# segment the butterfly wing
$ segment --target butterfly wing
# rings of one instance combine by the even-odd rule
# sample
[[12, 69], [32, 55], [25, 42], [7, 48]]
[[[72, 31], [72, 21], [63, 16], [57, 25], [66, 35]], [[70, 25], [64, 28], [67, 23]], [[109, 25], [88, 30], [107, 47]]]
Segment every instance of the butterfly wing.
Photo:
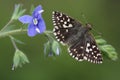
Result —
[[97, 64], [102, 63], [102, 56], [100, 51], [97, 46], [97, 45], [93, 37], [90, 33], [86, 33], [84, 37], [85, 38], [81, 38], [78, 43], [74, 45], [69, 48], [70, 55], [77, 60], [81, 61], [85, 60], [89, 61], [93, 63], [99, 63]]
[[68, 50], [71, 56], [77, 60], [79, 61], [83, 61], [84, 59], [84, 57], [85, 53], [84, 55], [85, 45], [85, 38], [80, 38], [82, 39], [78, 39], [80, 40], [73, 45], [68, 48]]
[[70, 44], [67, 42], [71, 41], [69, 39], [71, 35], [75, 35], [76, 34], [74, 28], [77, 27], [81, 27], [81, 24], [79, 22], [68, 16], [63, 13], [55, 11], [54, 10], [52, 17], [54, 27], [55, 26], [53, 30], [54, 32], [54, 34], [58, 41], [65, 44]]
[[85, 37], [86, 41], [85, 39], [86, 42], [85, 47], [86, 45], [84, 53], [86, 55], [84, 55], [86, 59], [87, 60], [93, 63], [102, 63], [102, 56], [100, 50], [99, 50], [95, 40], [93, 36], [89, 33], [88, 33], [85, 35], [86, 39]]
[[53, 21], [53, 25], [55, 26], [53, 30], [54, 32], [54, 34], [57, 40], [62, 43], [65, 44], [69, 45], [69, 49], [68, 49], [71, 56], [76, 59], [80, 61], [85, 60], [89, 61], [93, 63], [102, 63], [102, 58], [101, 53], [98, 48], [96, 43], [93, 37], [90, 33], [86, 32], [87, 28], [86, 27], [82, 27], [82, 24], [74, 19], [68, 16], [63, 13], [58, 12], [54, 11], [56, 12], [53, 12], [53, 16], [52, 17]]

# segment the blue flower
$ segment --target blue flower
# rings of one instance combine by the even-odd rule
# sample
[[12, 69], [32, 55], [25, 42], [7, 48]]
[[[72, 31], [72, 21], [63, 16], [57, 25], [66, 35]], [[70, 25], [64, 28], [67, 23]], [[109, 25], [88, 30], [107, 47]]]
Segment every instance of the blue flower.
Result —
[[45, 10], [43, 10], [41, 5], [40, 5], [38, 6], [34, 9], [34, 10], [32, 14], [32, 16], [28, 15], [21, 16], [19, 19], [19, 21], [23, 23], [24, 24], [29, 24], [28, 27], [28, 36], [32, 37], [36, 35], [36, 34], [40, 34], [44, 32], [46, 30], [46, 26], [41, 14], [43, 14], [41, 13]]

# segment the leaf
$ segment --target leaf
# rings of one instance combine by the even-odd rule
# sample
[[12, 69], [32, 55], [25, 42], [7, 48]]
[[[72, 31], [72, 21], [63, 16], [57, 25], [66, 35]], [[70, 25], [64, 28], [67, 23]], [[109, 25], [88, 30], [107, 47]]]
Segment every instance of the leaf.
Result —
[[51, 53], [51, 45], [49, 41], [48, 42], [44, 44], [44, 52], [45, 56], [46, 56], [50, 55], [48, 54]]
[[102, 45], [107, 43], [104, 39], [100, 38], [101, 39], [96, 39], [96, 43], [99, 45]]
[[52, 44], [52, 51], [56, 54], [54, 55], [59, 55], [60, 51], [60, 47], [58, 42], [54, 40]]
[[114, 47], [110, 45], [102, 45], [101, 47], [100, 45], [100, 50], [106, 55], [108, 55], [106, 56], [112, 60], [117, 60], [118, 58], [117, 52], [116, 52]]
[[32, 15], [34, 9], [35, 9], [34, 5], [31, 5], [30, 14]]
[[13, 65], [12, 70], [13, 70], [18, 67], [22, 67], [23, 64], [28, 63], [29, 63], [29, 61], [26, 55], [21, 51], [17, 49], [16, 49], [13, 60]]
[[21, 40], [14, 38], [16, 37], [10, 36], [14, 41], [20, 44], [26, 44], [24, 42], [20, 41]]
[[26, 10], [27, 9], [22, 9], [22, 5], [20, 4], [16, 4], [14, 10], [13, 14], [11, 18], [11, 20], [17, 20], [22, 14], [23, 16], [23, 14]]

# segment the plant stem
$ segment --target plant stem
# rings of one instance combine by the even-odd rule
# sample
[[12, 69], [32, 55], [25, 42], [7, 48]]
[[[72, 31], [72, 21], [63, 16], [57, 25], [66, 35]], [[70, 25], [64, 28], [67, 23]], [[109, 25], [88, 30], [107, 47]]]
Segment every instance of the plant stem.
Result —
[[13, 30], [4, 32], [0, 32], [0, 38], [5, 37], [12, 35], [14, 35], [24, 33], [28, 30], [24, 29], [15, 29], [17, 30]]
[[54, 40], [54, 38], [50, 35], [54, 32], [50, 31], [47, 31], [47, 29], [44, 33], [46, 37], [50, 39], [51, 41], [51, 39]]
[[12, 36], [9, 36], [12, 43], [16, 51], [18, 48]]
[[12, 19], [10, 20], [9, 21], [1, 30], [2, 32], [5, 28], [9, 27], [7, 26], [9, 25], [14, 21]]

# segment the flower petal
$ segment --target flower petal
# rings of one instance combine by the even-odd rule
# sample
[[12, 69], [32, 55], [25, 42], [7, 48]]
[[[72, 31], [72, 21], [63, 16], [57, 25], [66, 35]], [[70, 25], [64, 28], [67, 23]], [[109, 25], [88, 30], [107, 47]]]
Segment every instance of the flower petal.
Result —
[[27, 23], [31, 23], [32, 19], [32, 16], [26, 15], [19, 17], [19, 19], [18, 20], [24, 24]]
[[36, 35], [37, 34], [36, 27], [37, 26], [33, 26], [35, 25], [31, 23], [30, 25], [29, 23], [28, 30], [28, 36], [32, 37]]
[[35, 16], [36, 16], [41, 13], [38, 12], [44, 11], [42, 9], [42, 6], [40, 5], [38, 6], [34, 9], [34, 10], [32, 15]]
[[40, 33], [42, 33], [46, 30], [46, 26], [44, 20], [42, 18], [39, 20], [38, 27], [40, 29]]

